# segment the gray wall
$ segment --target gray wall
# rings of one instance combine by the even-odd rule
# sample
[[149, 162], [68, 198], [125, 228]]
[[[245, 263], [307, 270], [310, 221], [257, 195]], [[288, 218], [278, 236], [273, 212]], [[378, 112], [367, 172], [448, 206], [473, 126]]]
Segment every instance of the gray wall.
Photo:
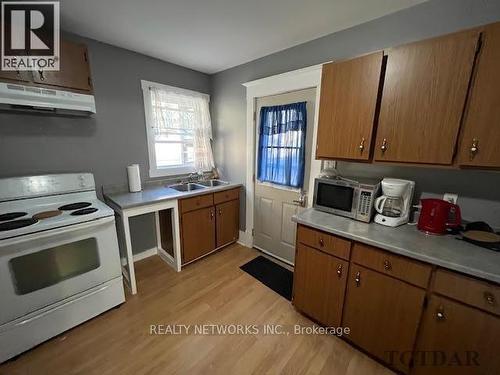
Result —
[[[224, 175], [233, 181], [244, 182], [246, 171], [245, 165], [246, 133], [246, 106], [245, 89], [241, 84], [245, 82], [288, 71], [332, 60], [345, 58], [413, 41], [453, 32], [462, 29], [500, 20], [500, 0], [432, 0], [416, 6], [352, 28], [329, 35], [219, 73], [213, 76], [212, 85], [212, 115], [215, 137], [215, 157]], [[360, 174], [369, 174], [390, 175], [403, 177], [407, 176], [416, 180], [420, 191], [455, 191], [461, 194], [473, 195], [481, 199], [500, 201], [500, 174], [488, 172], [454, 171], [446, 171], [442, 169], [391, 167], [377, 167], [365, 164], [341, 163], [339, 168]], [[480, 214], [480, 210], [469, 215], [475, 217]], [[480, 185], [481, 189], [476, 189], [476, 184]], [[242, 212], [243, 227], [245, 218]]]
[[[146, 138], [143, 101], [140, 80], [144, 79], [203, 92], [210, 93], [210, 76], [126, 50], [91, 40], [70, 35], [66, 35], [70, 39], [79, 40], [88, 45], [94, 86], [97, 114], [90, 118], [68, 118], [31, 114], [0, 113], [0, 177], [63, 172], [88, 171], [94, 173], [99, 192], [102, 185], [126, 184], [126, 166], [132, 163], [140, 163], [142, 179], [148, 178], [147, 144]], [[154, 217], [149, 215], [132, 220], [131, 226], [134, 252], [155, 246]]]

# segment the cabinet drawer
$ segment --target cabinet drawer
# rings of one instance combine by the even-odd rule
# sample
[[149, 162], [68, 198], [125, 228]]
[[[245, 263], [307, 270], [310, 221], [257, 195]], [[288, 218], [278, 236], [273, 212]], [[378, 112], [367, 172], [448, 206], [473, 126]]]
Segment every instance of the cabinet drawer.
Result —
[[238, 199], [239, 197], [239, 188], [228, 190], [214, 193], [214, 203], [217, 204], [229, 201]]
[[432, 269], [432, 266], [404, 257], [392, 254], [386, 251], [382, 250], [364, 244], [354, 243], [352, 261], [356, 263], [407, 282], [423, 288], [427, 288], [428, 283]]
[[434, 279], [434, 291], [438, 293], [460, 301], [500, 316], [500, 286], [468, 277], [449, 271], [440, 269], [436, 271]]
[[333, 235], [303, 226], [299, 225], [298, 230], [298, 241], [304, 244], [344, 259], [349, 260], [350, 255], [351, 241], [334, 236]]
[[204, 194], [206, 195], [201, 195], [190, 198], [183, 199], [179, 201], [179, 209], [181, 213], [203, 208], [213, 206], [214, 204], [213, 194]]

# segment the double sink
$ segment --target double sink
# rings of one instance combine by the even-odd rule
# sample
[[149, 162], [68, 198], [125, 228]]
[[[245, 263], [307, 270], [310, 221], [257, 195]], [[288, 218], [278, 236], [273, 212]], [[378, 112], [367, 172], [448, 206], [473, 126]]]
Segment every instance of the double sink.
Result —
[[195, 183], [186, 183], [170, 185], [168, 187], [178, 191], [181, 192], [187, 192], [197, 190], [204, 189], [208, 187], [213, 187], [230, 184], [229, 183], [225, 181], [214, 179], [213, 180], [199, 181]]

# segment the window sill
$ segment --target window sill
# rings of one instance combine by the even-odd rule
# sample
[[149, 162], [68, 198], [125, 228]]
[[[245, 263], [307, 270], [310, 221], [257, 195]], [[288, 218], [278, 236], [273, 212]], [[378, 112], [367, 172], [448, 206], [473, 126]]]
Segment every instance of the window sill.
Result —
[[196, 169], [193, 167], [173, 167], [169, 168], [149, 169], [149, 177], [151, 178], [164, 177], [168, 177], [181, 175], [185, 175], [196, 172]]

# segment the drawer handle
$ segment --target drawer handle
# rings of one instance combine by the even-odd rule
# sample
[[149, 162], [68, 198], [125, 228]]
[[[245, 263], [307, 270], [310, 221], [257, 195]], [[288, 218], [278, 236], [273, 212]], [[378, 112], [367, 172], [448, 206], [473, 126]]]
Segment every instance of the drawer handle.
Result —
[[322, 247], [324, 247], [324, 241], [321, 237], [319, 240], [319, 245]]
[[336, 271], [339, 278], [343, 277], [342, 276], [342, 270], [343, 268], [341, 264], [339, 264], [337, 268], [337, 271]]
[[493, 294], [489, 292], [485, 292], [484, 295], [484, 297], [486, 301], [489, 305], [493, 306], [497, 303], [496, 302], [495, 298]]
[[360, 277], [361, 275], [359, 271], [357, 272], [356, 273], [355, 279], [356, 285], [358, 288], [360, 285]]
[[39, 72], [40, 80], [43, 81], [45, 80], [44, 73], [42, 70], [37, 71]]
[[392, 265], [390, 261], [386, 260], [384, 262], [384, 268], [386, 271], [390, 271], [392, 269]]
[[444, 309], [443, 306], [441, 306], [437, 309], [436, 316], [436, 320], [439, 321], [445, 321], [446, 319], [446, 317], [444, 313]]

